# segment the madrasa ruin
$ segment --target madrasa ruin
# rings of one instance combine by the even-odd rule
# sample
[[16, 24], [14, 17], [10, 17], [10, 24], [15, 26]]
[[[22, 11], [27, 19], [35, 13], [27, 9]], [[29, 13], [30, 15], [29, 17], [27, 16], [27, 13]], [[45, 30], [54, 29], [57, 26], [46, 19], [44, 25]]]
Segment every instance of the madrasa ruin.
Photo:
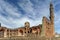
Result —
[[31, 34], [35, 34], [40, 36], [43, 37], [43, 36], [48, 37], [54, 37], [55, 34], [54, 29], [54, 13], [53, 4], [51, 2], [49, 7], [51, 8], [49, 8], [50, 12], [49, 20], [48, 18], [44, 16], [42, 19], [42, 24], [38, 24], [40, 25], [30, 27], [30, 23], [29, 22], [25, 22], [24, 26], [25, 25], [24, 27], [20, 27], [15, 29], [10, 29], [6, 27], [1, 26], [1, 23], [0, 26], [0, 38], [3, 37], [13, 37], [18, 36], [16, 37], [23, 36], [27, 36]]

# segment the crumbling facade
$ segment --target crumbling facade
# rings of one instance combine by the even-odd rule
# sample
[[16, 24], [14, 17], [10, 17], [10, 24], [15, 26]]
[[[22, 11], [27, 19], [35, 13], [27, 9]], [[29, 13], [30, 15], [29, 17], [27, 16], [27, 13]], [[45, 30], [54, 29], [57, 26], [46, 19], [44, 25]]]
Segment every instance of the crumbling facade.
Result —
[[54, 32], [54, 15], [53, 6], [51, 2], [50, 4], [50, 16], [48, 20], [48, 18], [44, 16], [42, 20], [42, 24], [38, 24], [40, 25], [30, 27], [30, 23], [29, 22], [25, 22], [25, 26], [23, 27], [18, 28], [14, 29], [10, 29], [5, 27], [2, 27], [0, 23], [0, 37], [9, 37], [22, 36], [28, 36], [30, 34], [34, 34], [38, 35], [42, 37], [42, 36], [49, 37], [53, 37], [55, 33]]

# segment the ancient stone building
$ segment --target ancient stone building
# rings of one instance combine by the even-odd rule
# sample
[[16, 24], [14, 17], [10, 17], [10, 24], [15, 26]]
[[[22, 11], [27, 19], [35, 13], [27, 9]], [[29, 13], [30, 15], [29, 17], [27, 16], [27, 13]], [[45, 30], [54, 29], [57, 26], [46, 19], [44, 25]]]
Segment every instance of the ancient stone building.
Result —
[[42, 20], [42, 24], [38, 24], [40, 25], [30, 27], [30, 23], [29, 22], [25, 22], [24, 26], [25, 25], [26, 26], [14, 29], [10, 29], [2, 26], [1, 25], [0, 23], [0, 37], [9, 37], [22, 36], [27, 36], [31, 34], [35, 34], [40, 36], [43, 37], [43, 36], [48, 37], [53, 37], [55, 33], [54, 32], [54, 12], [52, 3], [50, 3], [50, 10], [49, 8], [50, 12], [50, 16], [48, 20], [48, 18], [44, 16]]
[[55, 33], [54, 32], [54, 12], [52, 3], [50, 3], [50, 16], [48, 20], [44, 15], [42, 22], [42, 33], [41, 31], [42, 35], [42, 36], [51, 37], [53, 37]]

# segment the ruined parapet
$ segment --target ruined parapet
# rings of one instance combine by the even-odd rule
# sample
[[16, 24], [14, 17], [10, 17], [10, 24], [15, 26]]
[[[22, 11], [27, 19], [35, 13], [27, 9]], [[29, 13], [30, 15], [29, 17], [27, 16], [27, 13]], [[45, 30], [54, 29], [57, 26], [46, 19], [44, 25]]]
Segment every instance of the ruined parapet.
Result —
[[47, 37], [48, 35], [47, 36], [49, 25], [50, 27], [50, 23], [49, 19], [48, 19], [44, 16], [42, 20], [42, 25], [41, 36], [43, 36]]
[[46, 17], [43, 17], [42, 22], [42, 27], [41, 32], [41, 36], [45, 36], [45, 32], [46, 22]]

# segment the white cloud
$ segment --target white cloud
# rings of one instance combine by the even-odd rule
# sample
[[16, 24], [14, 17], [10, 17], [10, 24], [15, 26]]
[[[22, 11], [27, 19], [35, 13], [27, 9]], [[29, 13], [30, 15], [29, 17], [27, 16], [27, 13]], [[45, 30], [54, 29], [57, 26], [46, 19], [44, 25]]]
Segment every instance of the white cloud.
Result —
[[5, 10], [5, 14], [7, 14], [11, 16], [21, 17], [19, 16], [21, 16], [21, 12], [20, 15], [18, 9], [17, 11], [18, 8], [13, 6], [10, 4], [2, 0], [0, 0], [0, 11], [4, 12]]
[[[26, 13], [26, 15], [25, 16], [34, 18], [36, 21], [36, 17], [38, 19], [42, 17], [43, 16], [48, 16], [49, 14], [49, 6], [48, 5], [50, 4], [45, 3], [47, 4], [41, 4], [43, 5], [36, 4], [39, 6], [35, 6], [33, 3], [32, 4], [30, 0], [27, 0], [27, 2], [23, 1], [21, 4], [20, 2], [18, 3], [21, 8], [23, 8], [23, 9]], [[38, 0], [37, 0], [37, 4], [38, 2]], [[35, 7], [37, 8], [34, 8]]]

